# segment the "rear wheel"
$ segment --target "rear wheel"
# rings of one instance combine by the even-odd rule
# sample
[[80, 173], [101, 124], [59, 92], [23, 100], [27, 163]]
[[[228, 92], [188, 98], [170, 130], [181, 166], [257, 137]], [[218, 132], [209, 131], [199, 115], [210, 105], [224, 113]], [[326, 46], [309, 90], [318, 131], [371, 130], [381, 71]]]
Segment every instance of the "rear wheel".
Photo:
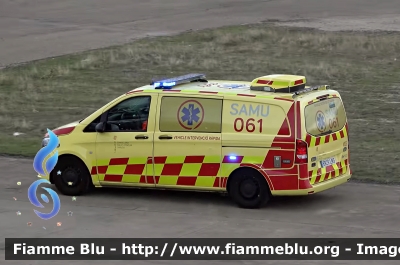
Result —
[[239, 169], [231, 175], [228, 185], [228, 192], [233, 201], [239, 206], [243, 208], [259, 208], [265, 205], [269, 201], [270, 197], [270, 191], [267, 183], [265, 179], [258, 171], [251, 169]]
[[85, 164], [81, 160], [77, 158], [72, 156], [66, 157], [60, 157], [58, 162], [56, 166], [52, 172], [53, 176], [53, 181], [58, 190], [63, 194], [70, 196], [81, 195], [89, 191], [89, 190], [92, 185], [91, 177], [89, 173]]

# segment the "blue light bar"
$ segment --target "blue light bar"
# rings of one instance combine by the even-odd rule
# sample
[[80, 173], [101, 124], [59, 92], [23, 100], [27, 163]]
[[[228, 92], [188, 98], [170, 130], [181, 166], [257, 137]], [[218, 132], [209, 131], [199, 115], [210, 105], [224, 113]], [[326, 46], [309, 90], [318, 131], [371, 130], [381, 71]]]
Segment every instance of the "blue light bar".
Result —
[[180, 76], [167, 79], [158, 80], [151, 83], [150, 85], [152, 85], [156, 88], [163, 89], [167, 89], [177, 85], [194, 81], [200, 81], [207, 82], [206, 77], [204, 74], [188, 74], [186, 75]]

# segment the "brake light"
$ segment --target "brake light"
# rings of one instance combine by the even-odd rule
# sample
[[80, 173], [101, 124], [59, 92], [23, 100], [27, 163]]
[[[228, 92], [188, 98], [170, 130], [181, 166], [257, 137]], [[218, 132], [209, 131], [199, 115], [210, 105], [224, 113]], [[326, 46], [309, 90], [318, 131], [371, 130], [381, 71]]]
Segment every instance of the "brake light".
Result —
[[260, 84], [272, 85], [273, 83], [273, 81], [267, 80], [258, 80], [257, 83]]
[[295, 159], [295, 163], [301, 164], [306, 163], [308, 163], [308, 147], [307, 143], [299, 139], [297, 139], [296, 142], [296, 148]]
[[296, 80], [294, 84], [294, 85], [298, 85], [303, 83], [303, 81], [301, 78], [300, 80]]

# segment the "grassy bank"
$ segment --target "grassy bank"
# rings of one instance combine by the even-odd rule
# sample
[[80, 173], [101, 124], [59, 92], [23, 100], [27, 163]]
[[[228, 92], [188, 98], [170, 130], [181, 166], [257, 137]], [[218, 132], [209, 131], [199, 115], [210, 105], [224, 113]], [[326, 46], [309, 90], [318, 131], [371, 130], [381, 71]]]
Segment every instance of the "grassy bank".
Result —
[[[400, 35], [387, 33], [339, 33], [274, 27], [267, 25], [256, 25], [224, 28], [199, 32], [186, 33], [178, 36], [142, 40], [132, 44], [40, 61], [14, 68], [0, 70], [0, 91], [1, 95], [0, 108], [0, 153], [18, 155], [33, 156], [40, 147], [40, 141], [47, 128], [52, 128], [84, 117], [112, 99], [129, 90], [147, 83], [154, 77], [173, 76], [190, 72], [205, 72], [210, 79], [250, 80], [258, 76], [275, 73], [299, 74], [307, 76], [309, 84], [330, 84], [335, 89], [339, 90], [343, 96], [350, 123], [350, 136], [351, 159], [356, 179], [386, 183], [400, 182], [399, 156], [400, 126], [398, 122], [400, 115], [397, 109], [400, 105]], [[13, 136], [14, 132], [25, 133], [19, 136]]]

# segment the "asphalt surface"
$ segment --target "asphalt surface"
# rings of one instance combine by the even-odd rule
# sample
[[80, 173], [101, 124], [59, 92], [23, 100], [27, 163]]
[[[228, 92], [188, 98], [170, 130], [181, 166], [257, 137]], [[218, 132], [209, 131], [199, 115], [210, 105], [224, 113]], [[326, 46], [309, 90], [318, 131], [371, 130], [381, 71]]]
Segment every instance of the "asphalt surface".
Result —
[[[207, 237], [255, 237], [302, 238], [306, 237], [319, 238], [342, 237], [359, 238], [364, 237], [381, 238], [400, 237], [400, 187], [358, 184], [349, 183], [326, 192], [306, 197], [275, 198], [265, 209], [251, 210], [239, 209], [228, 198], [216, 194], [126, 189], [99, 189], [88, 195], [79, 197], [74, 201], [69, 197], [60, 195], [61, 209], [57, 217], [47, 221], [40, 220], [33, 212], [34, 207], [30, 203], [27, 197], [27, 188], [36, 179], [31, 160], [6, 158], [2, 158], [0, 202], [0, 233], [3, 238], [23, 237], [34, 238], [48, 237], [52, 238], [73, 237], [95, 238], [100, 237], [152, 237], [156, 238]], [[7, 261], [6, 264], [91, 264], [92, 262], [78, 261], [74, 262], [20, 261]], [[322, 261], [292, 263], [287, 261], [266, 263], [269, 264], [322, 264]], [[332, 262], [328, 264], [365, 264], [365, 261]], [[231, 264], [265, 264], [265, 262], [248, 261], [244, 262], [232, 261]], [[173, 264], [166, 262], [155, 262], [135, 261], [135, 264]], [[367, 264], [397, 264], [394, 262], [372, 261]], [[128, 262], [116, 261], [112, 264], [132, 264]], [[110, 262], [97, 261], [96, 264], [110, 264]], [[208, 264], [205, 262], [193, 262], [193, 264]], [[50, 212], [49, 207], [41, 212]], [[62, 222], [61, 226], [57, 227], [57, 222]], [[5, 248], [2, 241], [0, 249]], [[69, 211], [73, 212], [72, 216], [68, 216]], [[0, 254], [4, 257], [4, 250]], [[22, 215], [17, 215], [18, 210]], [[32, 225], [28, 226], [29, 221]]]
[[[61, 195], [61, 210], [57, 217], [48, 221], [41, 221], [35, 214], [27, 196], [27, 188], [36, 179], [31, 160], [0, 157], [0, 231], [1, 237], [162, 237], [321, 237], [400, 237], [400, 187], [348, 183], [335, 189], [308, 197], [278, 198], [272, 201], [267, 208], [258, 210], [246, 210], [237, 208], [228, 198], [213, 194], [161, 191], [100, 189], [89, 195], [80, 197], [75, 201]], [[275, 20], [284, 25], [319, 28], [326, 30], [400, 30], [400, 2], [395, 0], [338, 0], [334, 1], [322, 0], [238, 0], [234, 1], [210, 0], [195, 1], [129, 0], [98, 1], [94, 0], [67, 0], [61, 1], [39, 0], [1, 0], [0, 5], [0, 66], [23, 62], [122, 43], [146, 36], [168, 35], [184, 31], [222, 26]], [[393, 261], [228, 261], [232, 264], [399, 264]], [[64, 264], [132, 264], [132, 262], [112, 261], [1, 261], [0, 264]], [[147, 261], [135, 261], [134, 264], [186, 264], [189, 262]], [[194, 264], [224, 264], [229, 262], [190, 261]], [[0, 259], [4, 260], [4, 242], [0, 242]], [[67, 211], [72, 211], [74, 216], [68, 216]], [[61, 227], [56, 226], [56, 222], [62, 222]]]
[[370, 30], [380, 29], [391, 30], [400, 30], [400, 3], [396, 0], [264, 0], [190, 0], [186, 1], [170, 0], [115, 0], [111, 1], [83, 0], [65, 0], [61, 1], [45, 0], [0, 0], [0, 66], [49, 57], [122, 43], [146, 36], [154, 36], [172, 34], [187, 30], [193, 30], [245, 23], [253, 23], [269, 20], [287, 21], [286, 25], [297, 26], [310, 26], [330, 30], [347, 29]]

